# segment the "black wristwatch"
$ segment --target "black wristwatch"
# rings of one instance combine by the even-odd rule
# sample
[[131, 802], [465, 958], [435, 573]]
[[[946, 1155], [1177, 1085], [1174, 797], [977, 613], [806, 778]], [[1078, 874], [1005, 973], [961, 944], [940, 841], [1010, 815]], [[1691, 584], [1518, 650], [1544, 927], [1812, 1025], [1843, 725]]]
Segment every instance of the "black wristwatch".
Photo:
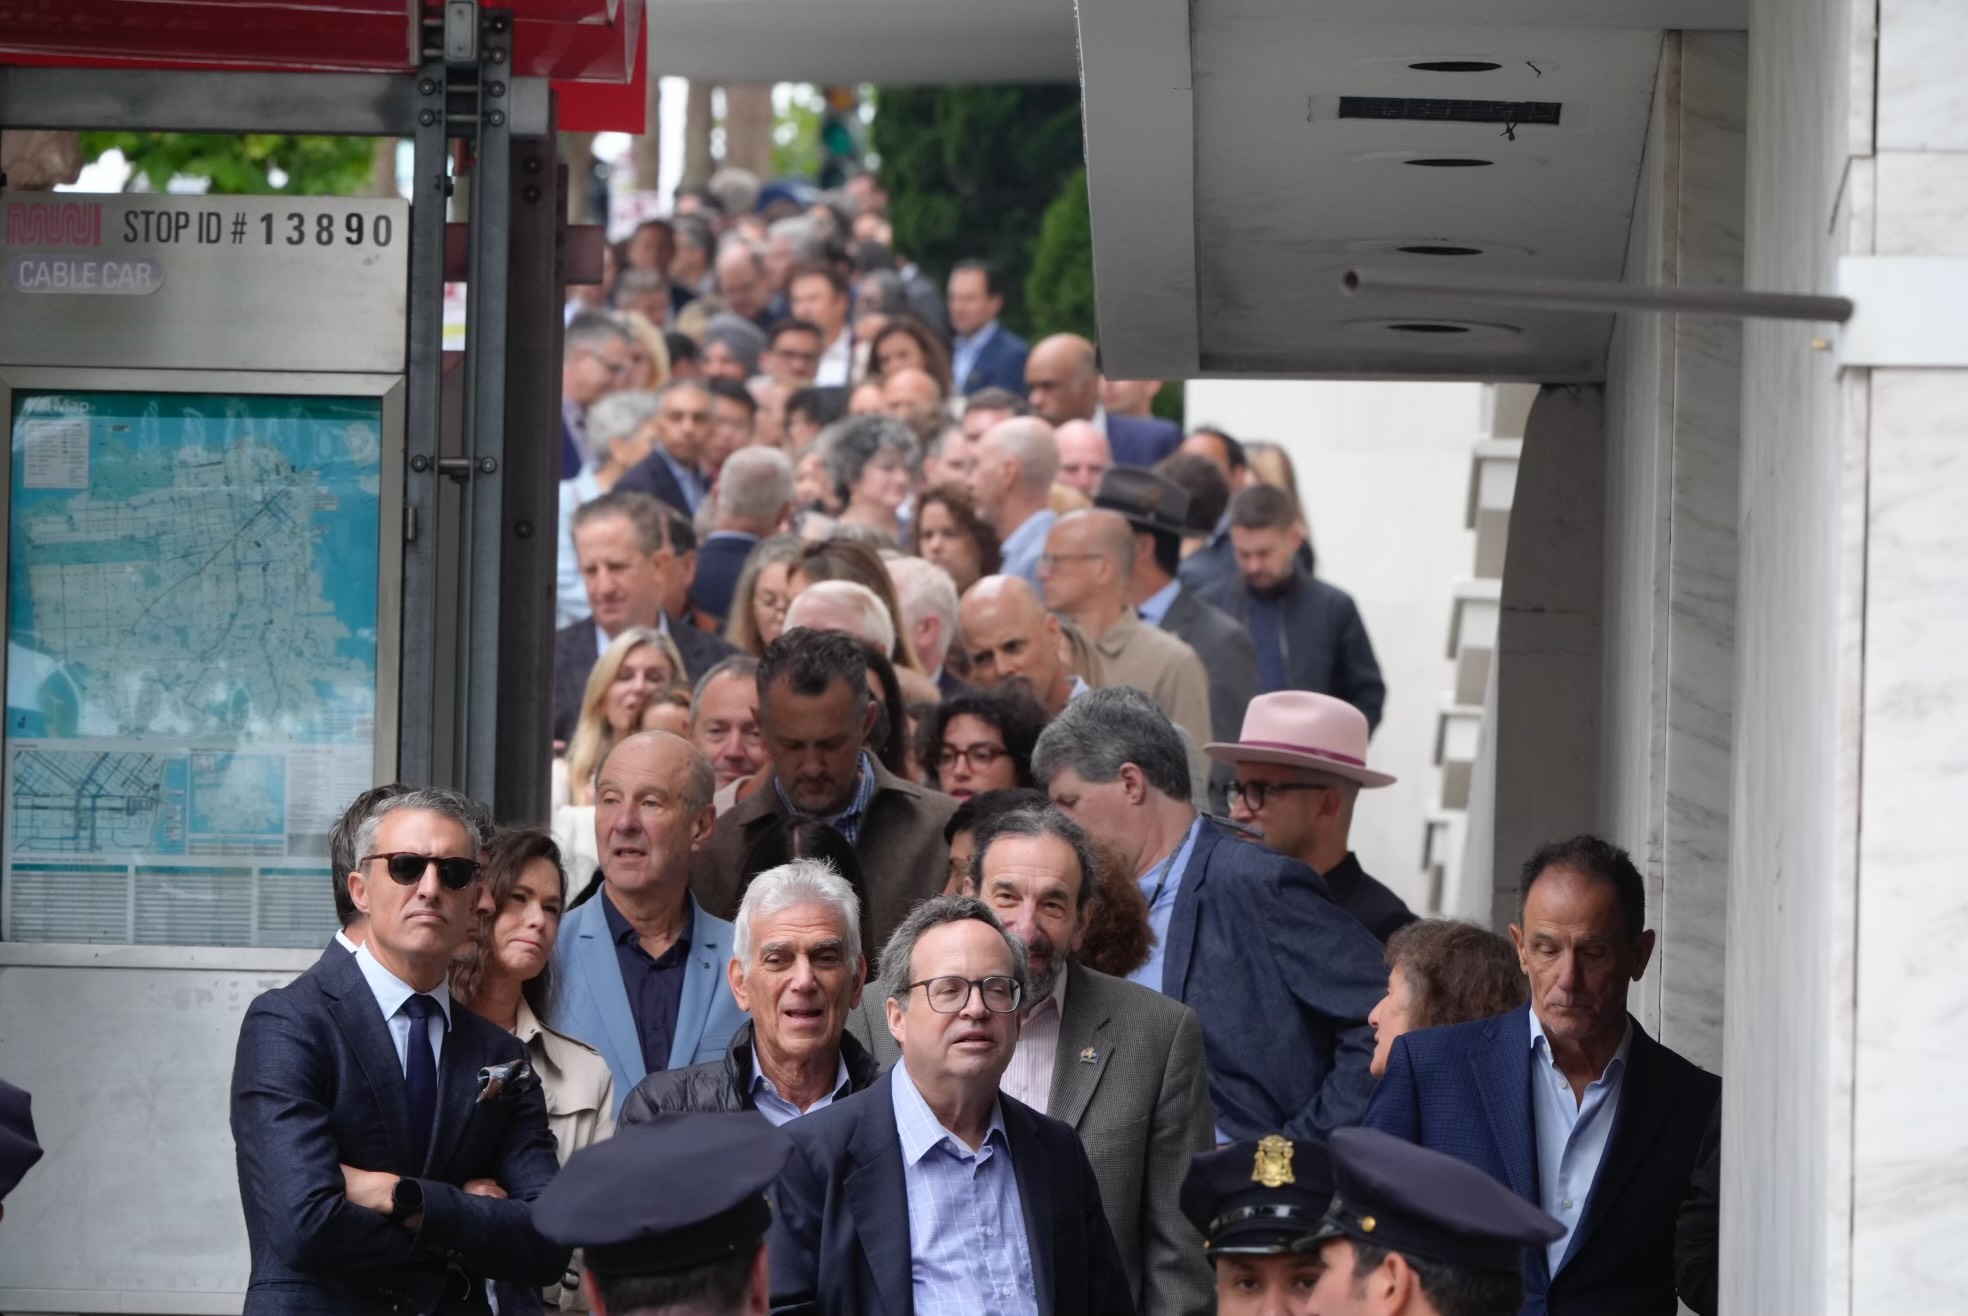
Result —
[[414, 1178], [403, 1177], [398, 1179], [393, 1190], [392, 1208], [388, 1218], [393, 1222], [401, 1223], [421, 1213], [425, 1204], [420, 1182]]

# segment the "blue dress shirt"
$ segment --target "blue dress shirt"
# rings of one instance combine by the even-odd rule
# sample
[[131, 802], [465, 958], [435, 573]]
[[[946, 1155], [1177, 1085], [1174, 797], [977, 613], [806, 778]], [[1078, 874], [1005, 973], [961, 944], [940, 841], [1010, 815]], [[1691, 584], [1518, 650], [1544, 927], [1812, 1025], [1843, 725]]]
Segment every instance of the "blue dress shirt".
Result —
[[1181, 590], [1180, 580], [1172, 578], [1167, 584], [1143, 600], [1136, 609], [1142, 621], [1152, 626], [1160, 627], [1167, 613]]
[[953, 341], [952, 364], [953, 377], [957, 391], [962, 391], [983, 347], [998, 330], [998, 321], [992, 320], [968, 337], [958, 335]]
[[1003, 539], [1001, 546], [1003, 562], [1001, 569], [1003, 574], [1021, 576], [1042, 592], [1037, 575], [1040, 558], [1043, 554], [1047, 538], [1058, 517], [1050, 508], [1041, 508]]
[[1144, 897], [1149, 900], [1148, 919], [1155, 938], [1148, 960], [1129, 976], [1129, 980], [1158, 992], [1163, 991], [1165, 951], [1169, 924], [1180, 887], [1204, 821], [1198, 814], [1181, 843], [1167, 861], [1151, 868], [1138, 878]]
[[[402, 1006], [417, 990], [399, 979], [375, 959], [365, 942], [355, 952], [355, 960], [384, 1017], [401, 1067], [407, 1072], [407, 1058], [412, 1022]], [[428, 1043], [436, 1060], [441, 1064], [444, 1035], [448, 1029], [452, 1005], [447, 982], [442, 982], [424, 994], [437, 1000], [441, 1011], [427, 1019]]]
[[1575, 1099], [1569, 1080], [1556, 1067], [1537, 1012], [1529, 1012], [1532, 1107], [1541, 1208], [1564, 1227], [1565, 1233], [1547, 1246], [1550, 1273], [1556, 1277], [1584, 1212], [1619, 1109], [1632, 1031], [1630, 1019], [1618, 1050], [1600, 1077], [1587, 1086], [1582, 1101]]
[[754, 1045], [751, 1049], [752, 1078], [749, 1093], [759, 1114], [774, 1126], [781, 1126], [803, 1115], [822, 1109], [850, 1093], [850, 1080], [844, 1057], [839, 1059], [835, 1086], [804, 1110], [781, 1094], [762, 1068]]
[[908, 1205], [914, 1316], [1037, 1316], [1036, 1291], [1020, 1196], [1000, 1104], [995, 1103], [984, 1142], [975, 1152], [941, 1125], [902, 1064], [896, 1064], [889, 1088], [903, 1156]]

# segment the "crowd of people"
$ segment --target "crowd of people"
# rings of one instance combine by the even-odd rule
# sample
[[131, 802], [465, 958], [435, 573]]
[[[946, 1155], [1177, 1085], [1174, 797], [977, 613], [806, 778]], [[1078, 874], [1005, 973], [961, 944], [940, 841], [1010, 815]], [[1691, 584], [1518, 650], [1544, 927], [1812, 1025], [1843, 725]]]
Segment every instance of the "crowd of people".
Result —
[[483, 806], [447, 791], [389, 784], [350, 803], [330, 846], [341, 933], [314, 969], [253, 1003], [241, 1032], [231, 1111], [254, 1266], [248, 1312], [629, 1312], [1048, 1313], [1674, 1311], [1677, 1291], [1697, 1308], [1714, 1215], [1682, 1210], [1698, 1168], [1712, 1164], [1718, 1083], [1646, 1036], [1624, 1005], [1651, 952], [1642, 880], [1622, 850], [1586, 837], [1532, 855], [1511, 935], [1414, 914], [1364, 868], [1349, 841], [1359, 795], [1393, 781], [1369, 763], [1386, 690], [1352, 598], [1318, 577], [1291, 464], [1281, 449], [1152, 417], [1155, 386], [1103, 379], [1093, 343], [1062, 333], [1028, 346], [1002, 324], [1001, 272], [964, 260], [940, 287], [892, 249], [878, 185], [866, 178], [808, 211], [760, 212], [742, 181], [680, 198], [676, 218], [643, 224], [571, 310], [566, 334], [552, 825], [499, 826]]

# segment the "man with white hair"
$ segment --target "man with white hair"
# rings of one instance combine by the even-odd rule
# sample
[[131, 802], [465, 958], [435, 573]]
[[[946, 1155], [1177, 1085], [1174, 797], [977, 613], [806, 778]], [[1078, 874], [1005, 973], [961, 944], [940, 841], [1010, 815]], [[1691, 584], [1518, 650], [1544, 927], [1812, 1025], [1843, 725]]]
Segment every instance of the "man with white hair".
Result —
[[1060, 482], [1093, 498], [1097, 493], [1102, 479], [1113, 464], [1112, 448], [1106, 436], [1089, 421], [1071, 420], [1057, 427], [1056, 437], [1060, 458], [1058, 477]]
[[749, 1015], [723, 1059], [649, 1075], [627, 1098], [620, 1123], [637, 1124], [665, 1112], [757, 1112], [776, 1127], [869, 1086], [880, 1073], [873, 1056], [844, 1028], [859, 1003], [867, 974], [861, 943], [859, 899], [851, 885], [823, 860], [797, 859], [757, 875], [740, 903], [727, 975], [732, 996]]
[[1037, 586], [1039, 561], [1056, 517], [1049, 505], [1050, 489], [1059, 469], [1059, 451], [1052, 426], [1035, 417], [1016, 417], [991, 427], [978, 442], [975, 461], [967, 480], [980, 516], [998, 532], [1002, 544], [1003, 574], [1019, 576]]
[[816, 581], [797, 596], [787, 611], [784, 629], [789, 631], [799, 627], [844, 633], [885, 655], [894, 652], [896, 637], [894, 622], [881, 598], [865, 585], [845, 580]]
[[773, 447], [749, 446], [730, 454], [719, 473], [712, 531], [699, 546], [696, 571], [689, 594], [698, 612], [722, 625], [729, 612], [736, 584], [748, 555], [761, 539], [778, 532], [793, 509], [795, 474], [790, 458]]
[[952, 675], [944, 665], [949, 649], [957, 641], [959, 625], [959, 597], [954, 581], [946, 570], [920, 557], [901, 556], [887, 559], [884, 563], [896, 590], [903, 628], [907, 631], [921, 663], [928, 670], [943, 698], [962, 690], [966, 683]]

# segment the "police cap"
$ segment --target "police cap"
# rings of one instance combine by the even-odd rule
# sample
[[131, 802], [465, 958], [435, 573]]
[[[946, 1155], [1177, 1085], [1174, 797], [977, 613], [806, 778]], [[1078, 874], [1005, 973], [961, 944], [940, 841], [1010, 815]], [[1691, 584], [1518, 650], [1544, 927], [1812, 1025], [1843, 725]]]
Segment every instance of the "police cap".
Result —
[[1205, 1238], [1207, 1254], [1285, 1254], [1319, 1227], [1334, 1190], [1325, 1146], [1317, 1142], [1289, 1140], [1276, 1133], [1258, 1140], [1238, 1142], [1194, 1157], [1180, 1190], [1179, 1207]]

